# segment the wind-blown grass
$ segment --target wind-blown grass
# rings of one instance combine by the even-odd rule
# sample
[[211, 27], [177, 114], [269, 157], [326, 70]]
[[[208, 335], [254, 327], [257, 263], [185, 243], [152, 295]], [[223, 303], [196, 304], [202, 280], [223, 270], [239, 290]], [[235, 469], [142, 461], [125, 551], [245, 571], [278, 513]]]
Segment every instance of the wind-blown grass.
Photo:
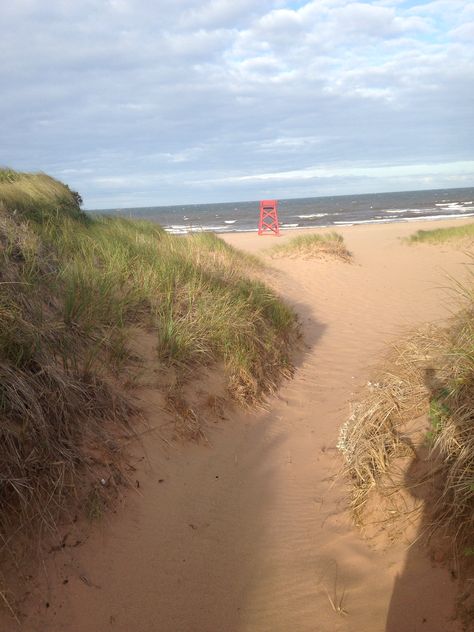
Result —
[[[461, 555], [474, 550], [474, 293], [474, 277], [468, 285], [457, 285], [464, 299], [463, 307], [446, 328], [431, 326], [421, 329], [397, 345], [385, 365], [353, 408], [353, 414], [341, 430], [338, 446], [343, 454], [352, 490], [352, 506], [357, 518], [361, 519], [366, 502], [374, 492], [382, 496], [392, 495], [397, 484], [406, 487], [406, 480], [394, 484], [394, 468], [398, 458], [405, 456], [416, 459], [420, 449], [428, 443], [431, 466], [427, 479], [433, 481], [433, 495], [429, 509], [432, 530], [441, 529], [448, 532]], [[423, 436], [422, 444], [417, 445], [407, 434], [407, 427], [424, 413], [430, 427]]]
[[474, 223], [472, 224], [427, 230], [419, 230], [408, 238], [407, 237], [407, 242], [411, 244], [418, 243], [423, 243], [438, 244], [452, 241], [463, 240], [470, 241], [474, 240]]
[[80, 208], [81, 198], [79, 194], [70, 190], [68, 186], [43, 173], [27, 174], [14, 171], [10, 169], [0, 168], [0, 209], [6, 210], [13, 215], [38, 222], [43, 222], [59, 216], [63, 217], [67, 216], [83, 222], [87, 221], [87, 216]]
[[0, 169], [0, 538], [5, 539], [13, 531], [41, 523], [52, 528], [75, 488], [79, 498], [78, 481], [97, 478], [97, 468], [106, 468], [113, 480], [117, 474], [116, 456], [121, 450], [113, 428], [128, 423], [134, 408], [119, 381], [131, 373], [128, 331], [139, 327], [154, 335], [157, 370], [176, 372], [177, 389], [205, 366], [223, 366], [229, 396], [242, 403], [251, 404], [273, 390], [283, 376], [290, 372], [289, 347], [295, 324], [294, 314], [256, 275], [260, 267], [257, 259], [241, 253], [211, 234], [198, 234], [185, 238], [171, 236], [155, 223], [117, 218], [88, 216], [79, 209], [80, 196], [57, 181], [42, 174], [23, 174]]
[[314, 258], [329, 256], [345, 261], [350, 261], [351, 255], [344, 243], [343, 237], [339, 234], [335, 232], [330, 233], [299, 235], [290, 239], [288, 242], [276, 245], [266, 252], [272, 257], [291, 257]]

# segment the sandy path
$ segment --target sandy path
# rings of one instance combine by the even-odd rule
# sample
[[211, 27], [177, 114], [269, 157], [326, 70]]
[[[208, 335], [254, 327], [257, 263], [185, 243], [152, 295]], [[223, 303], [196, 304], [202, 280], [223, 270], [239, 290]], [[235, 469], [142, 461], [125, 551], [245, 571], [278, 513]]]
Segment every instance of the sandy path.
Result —
[[[229, 420], [209, 431], [212, 447], [189, 445], [166, 448], [152, 433], [145, 438], [149, 463], [137, 472], [141, 494], [129, 494], [125, 507], [94, 531], [85, 546], [59, 553], [47, 563], [48, 609], [44, 598], [36, 599], [24, 629], [45, 632], [225, 632], [311, 632], [449, 631], [458, 629], [447, 620], [451, 612], [454, 586], [445, 570], [433, 567], [420, 553], [410, 552], [409, 572], [403, 571], [407, 550], [398, 545], [383, 553], [362, 539], [349, 522], [343, 485], [333, 479], [340, 462], [335, 449], [339, 427], [346, 417], [351, 394], [367, 380], [372, 364], [403, 327], [445, 316], [447, 309], [440, 286], [445, 284], [444, 271], [459, 274], [464, 255], [448, 248], [408, 247], [399, 243], [399, 236], [414, 231], [413, 223], [344, 229], [346, 241], [356, 260], [353, 265], [331, 262], [277, 260], [278, 288], [298, 309], [304, 325], [308, 347], [294, 379], [283, 387], [268, 411]], [[406, 587], [407, 602], [398, 605], [391, 625], [386, 628], [387, 613], [397, 573]], [[254, 251], [268, 246], [272, 238], [238, 234], [225, 236], [230, 243]], [[338, 596], [345, 590], [344, 615], [333, 612], [327, 593], [334, 599], [336, 575]], [[149, 401], [151, 422], [161, 416]]]

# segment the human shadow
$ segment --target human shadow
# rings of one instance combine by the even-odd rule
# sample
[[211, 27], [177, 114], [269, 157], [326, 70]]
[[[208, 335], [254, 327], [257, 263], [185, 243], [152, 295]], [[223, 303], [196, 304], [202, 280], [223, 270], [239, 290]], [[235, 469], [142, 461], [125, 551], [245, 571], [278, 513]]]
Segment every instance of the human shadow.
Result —
[[[277, 455], [286, 436], [274, 431], [274, 412], [269, 399], [267, 412], [261, 412], [253, 419], [254, 413], [242, 411], [224, 422], [208, 428], [211, 447], [190, 444], [165, 449], [158, 434], [147, 433], [143, 440], [147, 455], [146, 465], [133, 471], [141, 492], [128, 498], [126, 508], [99, 528], [93, 528], [83, 547], [58, 551], [48, 566], [48, 577], [39, 589], [38, 607], [28, 622], [43, 630], [63, 630], [67, 632], [102, 632], [113, 624], [115, 632], [126, 632], [130, 630], [172, 632], [218, 631], [235, 632], [244, 629], [246, 613], [255, 591], [265, 579], [265, 562], [262, 549], [271, 527], [267, 518], [276, 494], [275, 484], [281, 460]], [[316, 321], [311, 305], [291, 303], [303, 323], [303, 341], [293, 359], [296, 370], [323, 334], [325, 326]], [[157, 405], [148, 420], [150, 427], [159, 426], [162, 414]], [[83, 581], [84, 576], [100, 589], [93, 589]]]
[[[452, 537], [446, 533], [434, 528], [437, 502], [443, 489], [443, 472], [435, 454], [429, 448], [429, 437], [433, 429], [427, 428], [426, 440], [415, 447], [415, 455], [408, 467], [404, 479], [404, 486], [415, 500], [422, 505], [422, 515], [416, 535], [408, 549], [404, 567], [400, 575], [396, 577], [387, 616], [385, 632], [413, 632], [425, 630], [429, 632], [447, 632], [460, 629], [454, 619], [458, 584], [457, 580], [458, 572], [454, 562]], [[437, 378], [435, 369], [430, 367], [425, 370], [424, 381], [432, 402], [444, 401], [447, 385]]]

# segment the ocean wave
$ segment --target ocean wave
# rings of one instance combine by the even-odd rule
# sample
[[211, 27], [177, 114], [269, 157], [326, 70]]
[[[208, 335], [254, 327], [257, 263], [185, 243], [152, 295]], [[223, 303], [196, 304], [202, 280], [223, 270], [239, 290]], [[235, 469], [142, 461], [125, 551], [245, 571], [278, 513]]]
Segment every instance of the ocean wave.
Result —
[[470, 217], [474, 216], [474, 213], [462, 213], [458, 214], [429, 215], [422, 217], [387, 218], [342, 222], [344, 221], [335, 221], [334, 224], [343, 226], [347, 226], [367, 224], [395, 223], [398, 222], [411, 222], [432, 221], [446, 219], [452, 219]]
[[452, 219], [470, 217], [474, 216], [474, 213], [460, 213], [456, 214], [452, 214], [434, 215], [423, 217], [411, 218], [407, 218], [407, 221], [415, 221], [413, 220], [420, 221], [432, 220], [445, 219]]
[[232, 220], [225, 220], [224, 223], [227, 224], [233, 224], [237, 222], [238, 221], [234, 219]]
[[403, 221], [403, 219], [390, 218], [374, 219], [364, 220], [342, 221], [335, 221], [334, 224], [339, 225], [349, 225], [370, 224], [389, 223], [393, 223], [399, 221]]
[[317, 213], [315, 214], [297, 215], [296, 217], [300, 218], [301, 219], [312, 219], [324, 217], [328, 215], [328, 213]]
[[410, 212], [419, 212], [419, 209], [412, 209], [408, 208], [406, 209], [390, 209], [384, 210], [385, 213], [396, 214]]
[[219, 225], [215, 226], [211, 225], [210, 226], [204, 225], [170, 225], [165, 227], [165, 231], [174, 234], [185, 234], [191, 232], [204, 232], [225, 231], [226, 227], [225, 225]]
[[460, 210], [463, 208], [462, 203], [458, 202], [450, 202], [452, 203], [440, 204], [436, 204], [436, 206], [441, 208], [443, 210]]

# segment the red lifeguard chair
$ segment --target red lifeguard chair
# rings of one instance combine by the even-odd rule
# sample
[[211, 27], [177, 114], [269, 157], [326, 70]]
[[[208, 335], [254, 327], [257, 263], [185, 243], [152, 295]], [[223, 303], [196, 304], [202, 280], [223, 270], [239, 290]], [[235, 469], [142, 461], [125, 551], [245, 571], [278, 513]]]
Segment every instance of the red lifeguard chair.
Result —
[[258, 230], [258, 235], [272, 234], [276, 236], [280, 236], [277, 208], [277, 200], [264, 200], [260, 202], [260, 216]]

